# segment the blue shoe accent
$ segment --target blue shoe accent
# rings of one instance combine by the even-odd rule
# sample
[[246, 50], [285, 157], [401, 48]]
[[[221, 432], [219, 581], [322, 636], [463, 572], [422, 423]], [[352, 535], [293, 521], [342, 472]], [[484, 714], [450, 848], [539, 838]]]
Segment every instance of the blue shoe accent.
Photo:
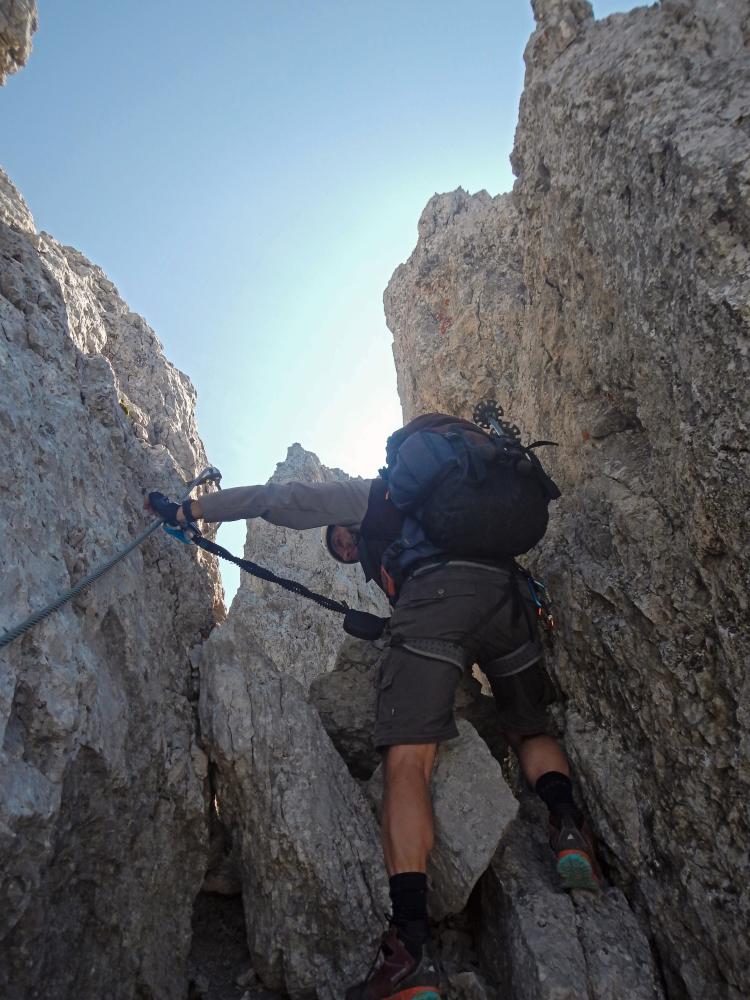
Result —
[[562, 853], [557, 862], [557, 870], [565, 889], [581, 889], [597, 891], [601, 888], [594, 874], [592, 865], [586, 854], [573, 851]]

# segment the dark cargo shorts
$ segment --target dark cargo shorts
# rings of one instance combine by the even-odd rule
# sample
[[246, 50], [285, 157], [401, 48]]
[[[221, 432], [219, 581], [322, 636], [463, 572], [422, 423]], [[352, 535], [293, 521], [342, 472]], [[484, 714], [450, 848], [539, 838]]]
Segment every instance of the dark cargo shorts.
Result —
[[537, 633], [535, 607], [524, 578], [516, 575], [514, 599], [510, 574], [506, 569], [465, 560], [455, 560], [442, 565], [421, 567], [404, 582], [390, 622], [391, 644], [381, 664], [375, 733], [375, 747], [440, 742], [458, 736], [453, 710], [455, 692], [464, 670], [476, 662], [487, 676], [496, 702], [501, 730], [526, 735], [549, 732], [547, 706], [555, 695], [541, 660], [542, 652]]

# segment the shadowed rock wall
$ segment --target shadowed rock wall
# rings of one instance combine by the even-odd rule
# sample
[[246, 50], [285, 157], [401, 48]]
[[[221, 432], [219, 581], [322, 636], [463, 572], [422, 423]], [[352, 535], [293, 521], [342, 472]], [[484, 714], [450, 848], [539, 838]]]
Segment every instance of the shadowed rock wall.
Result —
[[433, 408], [469, 415], [476, 399], [495, 394], [529, 439], [546, 436], [561, 443], [543, 457], [564, 491], [547, 538], [533, 559], [557, 599], [562, 628], [552, 667], [566, 700], [566, 738], [614, 880], [623, 887], [654, 937], [670, 996], [741, 998], [750, 992], [745, 951], [750, 910], [747, 892], [750, 691], [747, 676], [747, 462], [750, 190], [750, 10], [745, 2], [667, 2], [595, 23], [588, 2], [535, 2], [538, 24], [526, 51], [527, 73], [513, 158], [517, 181], [511, 196], [456, 193], [433, 198], [420, 219], [419, 240], [410, 260], [396, 271], [385, 296], [406, 418]]

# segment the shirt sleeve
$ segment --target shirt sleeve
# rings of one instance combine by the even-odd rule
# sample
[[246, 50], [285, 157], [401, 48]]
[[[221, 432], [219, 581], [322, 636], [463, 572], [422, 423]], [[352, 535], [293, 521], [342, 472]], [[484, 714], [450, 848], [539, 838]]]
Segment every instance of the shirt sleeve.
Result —
[[292, 482], [232, 488], [204, 495], [201, 499], [204, 519], [211, 522], [259, 517], [273, 524], [294, 529], [304, 529], [334, 524], [358, 527], [366, 513], [372, 480], [353, 479], [341, 482], [314, 483]]

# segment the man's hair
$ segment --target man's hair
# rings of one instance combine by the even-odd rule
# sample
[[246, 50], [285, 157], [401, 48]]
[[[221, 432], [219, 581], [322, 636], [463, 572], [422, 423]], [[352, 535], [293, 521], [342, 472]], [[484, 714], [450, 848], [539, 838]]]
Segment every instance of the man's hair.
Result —
[[332, 532], [337, 527], [342, 527], [351, 532], [358, 543], [358, 530], [347, 527], [346, 525], [331, 524], [323, 529], [323, 540], [326, 548], [330, 556], [338, 562], [347, 565], [352, 565], [353, 561], [343, 559], [335, 550], [332, 543]]

